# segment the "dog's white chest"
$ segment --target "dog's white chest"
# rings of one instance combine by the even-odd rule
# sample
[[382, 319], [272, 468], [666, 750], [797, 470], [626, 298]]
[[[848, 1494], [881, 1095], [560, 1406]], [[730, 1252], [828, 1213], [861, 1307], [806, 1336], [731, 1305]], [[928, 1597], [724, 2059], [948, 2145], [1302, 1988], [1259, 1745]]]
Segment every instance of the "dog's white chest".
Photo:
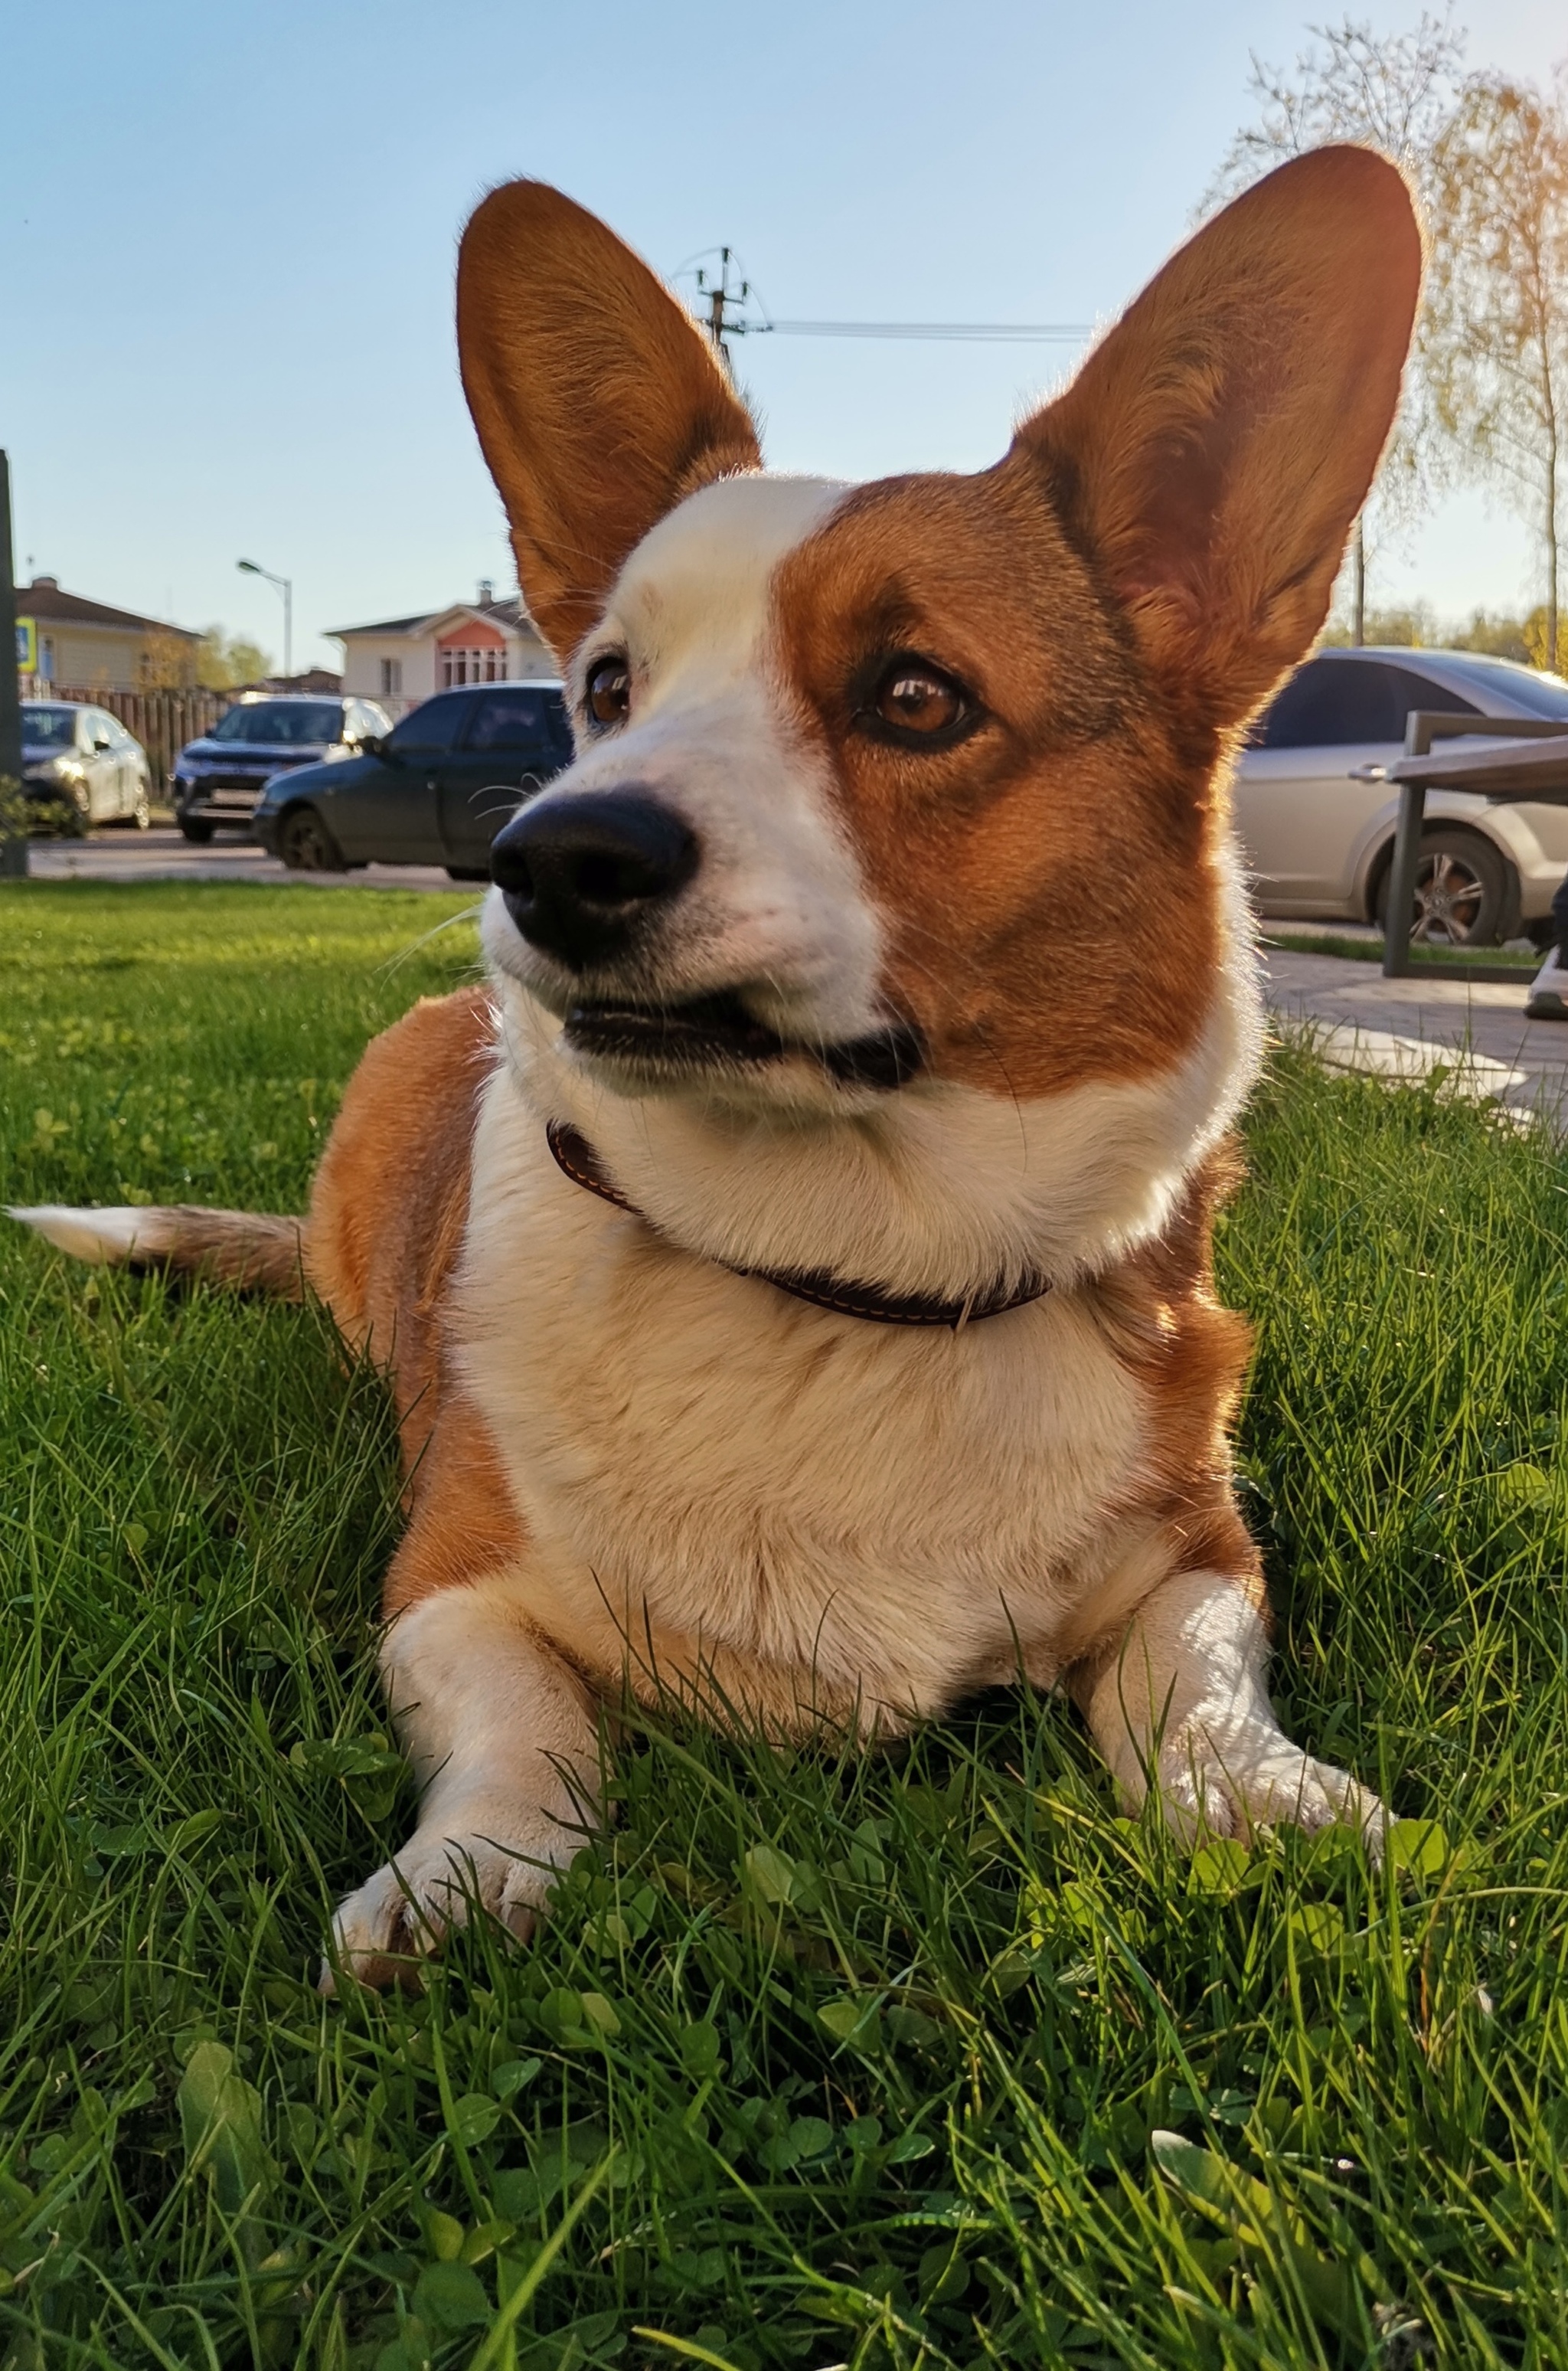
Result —
[[460, 1367], [502, 1454], [554, 1596], [609, 1605], [738, 1653], [912, 1706], [939, 1703], [967, 1684], [1011, 1674], [1018, 1651], [1046, 1640], [1063, 1602], [1057, 1585], [1135, 1476], [1142, 1428], [1135, 1388], [1070, 1295], [963, 1329], [905, 1329], [833, 1316], [668, 1247], [640, 1222], [579, 1191], [553, 1166], [540, 1125], [504, 1078], [488, 1094], [476, 1144], [470, 1222], [455, 1303]]

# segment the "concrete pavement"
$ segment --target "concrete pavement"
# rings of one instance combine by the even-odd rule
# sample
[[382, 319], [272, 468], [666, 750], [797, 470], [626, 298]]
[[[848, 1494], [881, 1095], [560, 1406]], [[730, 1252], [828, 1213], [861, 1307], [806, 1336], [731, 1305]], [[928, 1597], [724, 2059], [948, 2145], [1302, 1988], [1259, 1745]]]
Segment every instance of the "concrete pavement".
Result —
[[1467, 983], [1427, 972], [1411, 979], [1385, 980], [1376, 961], [1366, 963], [1282, 949], [1265, 949], [1266, 1000], [1279, 1021], [1310, 1025], [1322, 1058], [1332, 1065], [1405, 1080], [1421, 1079], [1438, 1062], [1452, 1071], [1463, 1092], [1526, 1112], [1542, 1109], [1561, 1127], [1568, 1123], [1568, 1024], [1526, 1021], [1524, 1008], [1530, 973], [1522, 969], [1518, 984]]
[[259, 848], [233, 835], [220, 834], [205, 848], [190, 844], [172, 826], [156, 826], [144, 833], [129, 830], [98, 831], [80, 840], [33, 840], [29, 863], [32, 877], [41, 880], [73, 879], [120, 882], [174, 880], [246, 881], [317, 886], [358, 885], [383, 888], [453, 891], [455, 887], [443, 868], [373, 864], [351, 873], [294, 873]]

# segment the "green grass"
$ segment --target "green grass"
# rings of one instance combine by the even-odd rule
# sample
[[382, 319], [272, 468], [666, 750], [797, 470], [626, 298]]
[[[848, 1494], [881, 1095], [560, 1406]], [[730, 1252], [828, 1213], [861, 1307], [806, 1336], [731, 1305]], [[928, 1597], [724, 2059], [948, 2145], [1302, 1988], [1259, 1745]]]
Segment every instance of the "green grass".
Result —
[[[397, 1529], [393, 1428], [374, 1376], [345, 1375], [319, 1314], [83, 1271], [17, 1232], [0, 1241], [0, 2357], [6, 2365], [482, 2366], [802, 2365], [1568, 2366], [1568, 1779], [1564, 1759], [1568, 1169], [1558, 1148], [1436, 1095], [1321, 1076], [1286, 1052], [1250, 1118], [1252, 1178], [1219, 1239], [1225, 1288], [1261, 1327], [1241, 1454], [1280, 1622], [1275, 1694], [1293, 1734], [1379, 1784], [1407, 1822], [1381, 1875], [1342, 1836], [1210, 1848], [1189, 1868], [1148, 1825], [1124, 1822], [1072, 1711], [998, 1692], [891, 1753], [778, 1753], [640, 1716], [615, 1757], [616, 1831], [583, 1849], [529, 1952], [480, 1930], [456, 1941], [422, 1997], [316, 1998], [315, 1959], [330, 1901], [398, 1842], [410, 1807], [372, 1674], [376, 1581]], [[412, 999], [467, 977], [476, 950], [460, 902], [356, 892], [32, 885], [0, 894], [0, 1193], [6, 1199], [180, 1197], [292, 1209], [363, 1039]]]

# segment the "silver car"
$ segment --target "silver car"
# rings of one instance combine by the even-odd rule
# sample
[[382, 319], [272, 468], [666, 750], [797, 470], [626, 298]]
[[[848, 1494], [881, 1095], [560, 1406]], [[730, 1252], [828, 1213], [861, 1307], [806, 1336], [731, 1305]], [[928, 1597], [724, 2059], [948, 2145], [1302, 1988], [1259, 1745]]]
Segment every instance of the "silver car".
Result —
[[151, 769], [143, 746], [106, 710], [74, 702], [29, 700], [21, 703], [23, 792], [35, 799], [63, 799], [70, 804], [84, 827], [118, 820], [145, 829], [150, 820]]
[[[1360, 778], [1364, 769], [1391, 763], [1402, 752], [1406, 716], [1412, 709], [1474, 715], [1482, 735], [1486, 716], [1560, 719], [1568, 734], [1568, 680], [1469, 652], [1387, 648], [1322, 651], [1297, 670], [1260, 721], [1236, 769], [1235, 818], [1258, 906], [1269, 917], [1383, 920], [1399, 798], [1388, 782]], [[1434, 791], [1426, 796], [1413, 937], [1431, 943], [1487, 944], [1527, 931], [1545, 939], [1552, 895], [1568, 873], [1568, 808], [1528, 803], [1493, 804], [1476, 794]]]

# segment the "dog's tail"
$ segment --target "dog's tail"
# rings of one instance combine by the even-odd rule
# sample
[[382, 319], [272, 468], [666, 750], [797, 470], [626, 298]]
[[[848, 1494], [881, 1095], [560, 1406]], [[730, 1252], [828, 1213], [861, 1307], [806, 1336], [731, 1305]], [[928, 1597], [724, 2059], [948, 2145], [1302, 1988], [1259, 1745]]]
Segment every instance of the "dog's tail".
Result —
[[237, 1290], [261, 1291], [295, 1301], [304, 1299], [304, 1257], [306, 1220], [298, 1218], [180, 1206], [148, 1208], [131, 1206], [84, 1208], [47, 1205], [9, 1209], [8, 1215], [30, 1226], [64, 1252], [87, 1263], [193, 1273]]

